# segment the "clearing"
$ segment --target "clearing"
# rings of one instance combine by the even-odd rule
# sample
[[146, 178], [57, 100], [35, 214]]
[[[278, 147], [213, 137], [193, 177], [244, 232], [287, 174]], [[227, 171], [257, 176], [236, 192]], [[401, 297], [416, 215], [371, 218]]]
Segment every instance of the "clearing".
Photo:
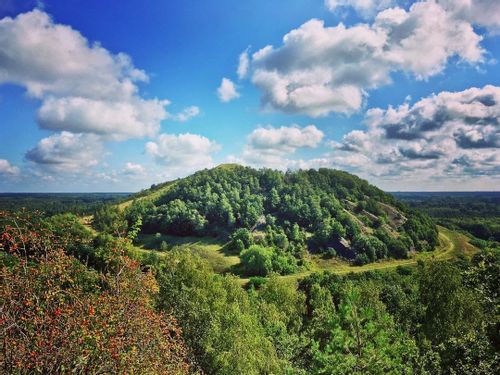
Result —
[[[329, 271], [340, 275], [344, 274], [380, 270], [386, 270], [393, 269], [399, 266], [415, 266], [419, 260], [431, 259], [446, 260], [454, 258], [460, 255], [472, 256], [478, 249], [470, 244], [466, 236], [443, 227], [439, 227], [439, 244], [434, 251], [413, 254], [409, 259], [395, 259], [385, 260], [360, 266], [354, 266], [338, 258], [326, 258], [320, 255], [313, 254], [309, 256], [310, 265], [309, 269], [291, 275], [281, 276], [285, 280], [296, 281], [318, 271]], [[163, 240], [167, 245], [167, 251], [175, 247], [182, 247], [198, 255], [209, 262], [216, 273], [235, 273], [241, 260], [238, 256], [227, 251], [227, 244], [215, 238], [207, 237], [182, 237], [166, 235], [141, 235], [136, 249], [140, 252], [145, 253], [153, 251], [161, 256], [162, 252], [158, 251]], [[246, 284], [250, 278], [240, 277], [241, 284]]]

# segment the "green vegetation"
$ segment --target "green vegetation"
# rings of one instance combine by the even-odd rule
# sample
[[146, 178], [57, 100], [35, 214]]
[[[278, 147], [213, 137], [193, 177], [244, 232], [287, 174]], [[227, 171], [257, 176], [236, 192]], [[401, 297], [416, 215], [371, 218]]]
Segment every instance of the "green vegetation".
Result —
[[0, 326], [4, 344], [0, 349], [0, 372], [19, 374], [30, 373], [116, 373], [297, 374], [493, 374], [500, 367], [500, 316], [499, 312], [500, 250], [491, 239], [481, 250], [470, 244], [467, 235], [442, 227], [436, 227], [428, 216], [412, 210], [365, 182], [342, 172], [326, 170], [289, 173], [250, 169], [233, 165], [201, 172], [189, 178], [155, 187], [124, 203], [94, 207], [94, 218], [65, 213], [45, 217], [24, 212], [0, 214]]
[[[80, 225], [68, 214], [45, 221], [38, 217], [12, 216], [0, 212], [0, 330], [2, 334], [2, 346], [0, 350], [0, 372], [7, 374], [104, 373], [161, 373], [182, 374], [189, 373], [191, 368], [186, 348], [176, 321], [172, 316], [155, 310], [154, 303], [158, 289], [158, 285], [152, 273], [141, 272], [140, 264], [124, 254], [128, 243], [113, 238], [110, 243], [98, 248], [93, 245], [86, 228]], [[82, 258], [92, 253], [92, 268], [88, 267], [70, 253]], [[64, 225], [64, 218], [72, 222], [70, 227]]]
[[[337, 256], [359, 265], [389, 258], [407, 258], [411, 252], [432, 250], [438, 242], [437, 230], [433, 222], [425, 215], [412, 211], [387, 194], [357, 177], [341, 171], [325, 169], [282, 173], [267, 169], [257, 170], [236, 165], [229, 165], [195, 173], [191, 176], [141, 193], [128, 203], [123, 212], [129, 228], [137, 224], [137, 220], [142, 220], [141, 233], [182, 236], [217, 237], [222, 242], [229, 242], [227, 250], [241, 256], [242, 266], [239, 270], [242, 274], [253, 276], [277, 272], [283, 275], [306, 269], [308, 253], [321, 253], [330, 256]], [[116, 210], [108, 209], [108, 217], [103, 217], [103, 209], [94, 215], [94, 228], [105, 231], [118, 230], [122, 227], [122, 218], [116, 218]], [[113, 228], [108, 228], [110, 219], [115, 223]]]
[[474, 245], [484, 248], [494, 246], [500, 246], [500, 193], [478, 193], [400, 193], [395, 195], [413, 207], [417, 208], [421, 211], [426, 213], [440, 224], [454, 230], [460, 231], [472, 237]]
[[79, 215], [86, 215], [91, 214], [100, 206], [104, 204], [113, 204], [122, 200], [129, 196], [129, 193], [0, 193], [0, 211], [5, 211], [14, 212], [23, 209], [34, 211], [40, 211], [49, 216], [62, 213], [73, 213]]

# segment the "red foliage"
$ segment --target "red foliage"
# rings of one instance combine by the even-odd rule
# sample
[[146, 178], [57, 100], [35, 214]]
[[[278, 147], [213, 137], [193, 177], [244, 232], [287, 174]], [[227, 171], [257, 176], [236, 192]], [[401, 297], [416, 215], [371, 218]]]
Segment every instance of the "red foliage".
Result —
[[122, 256], [114, 273], [102, 275], [88, 269], [74, 258], [65, 254], [62, 245], [39, 225], [19, 217], [7, 219], [12, 224], [6, 225], [6, 216], [0, 212], [0, 225], [3, 231], [0, 237], [0, 330], [1, 334], [0, 363], [0, 373], [145, 373], [166, 374], [189, 373], [191, 368], [187, 360], [187, 351], [174, 318], [155, 312], [152, 297], [158, 288], [153, 276], [140, 270], [138, 263]]

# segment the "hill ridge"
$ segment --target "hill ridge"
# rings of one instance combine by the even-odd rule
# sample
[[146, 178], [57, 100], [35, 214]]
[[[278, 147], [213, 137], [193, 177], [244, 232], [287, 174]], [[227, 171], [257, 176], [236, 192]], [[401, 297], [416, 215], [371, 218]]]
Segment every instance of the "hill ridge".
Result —
[[364, 264], [387, 258], [406, 258], [410, 252], [430, 250], [438, 243], [437, 227], [427, 216], [410, 209], [391, 195], [348, 172], [325, 168], [282, 172], [265, 168], [257, 169], [232, 163], [198, 171], [189, 176], [155, 185], [131, 197], [129, 201], [121, 204], [130, 227], [141, 217], [141, 233], [159, 234], [182, 236], [216, 236], [230, 241], [229, 247], [238, 254], [254, 245], [268, 248], [277, 265], [269, 268], [280, 273], [292, 273], [299, 268], [305, 266], [305, 254], [313, 252], [342, 257], [356, 264]]

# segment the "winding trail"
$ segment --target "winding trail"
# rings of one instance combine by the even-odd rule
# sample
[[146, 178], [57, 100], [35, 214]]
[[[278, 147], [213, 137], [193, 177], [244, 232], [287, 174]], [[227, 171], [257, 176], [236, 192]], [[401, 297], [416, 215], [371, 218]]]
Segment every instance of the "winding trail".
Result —
[[[353, 266], [347, 263], [335, 259], [331, 259], [326, 261], [319, 261], [309, 270], [290, 275], [280, 277], [291, 282], [304, 278], [315, 272], [328, 271], [340, 275], [345, 275], [351, 273], [358, 273], [379, 270], [388, 270], [397, 268], [399, 266], [413, 266], [417, 265], [418, 261], [427, 259], [446, 260], [452, 259], [458, 255], [463, 254], [467, 256], [472, 255], [479, 250], [471, 245], [466, 236], [443, 227], [438, 227], [439, 231], [439, 244], [434, 251], [414, 254], [411, 258], [398, 260], [394, 259], [381, 261], [360, 266]], [[246, 284], [250, 278], [240, 278], [241, 284]]]
[[[471, 256], [479, 250], [469, 243], [469, 239], [464, 235], [446, 228], [438, 226], [439, 234], [439, 243], [434, 251], [413, 254], [409, 259], [390, 259], [367, 264], [362, 266], [354, 266], [345, 261], [340, 260], [336, 258], [328, 259], [324, 259], [317, 255], [310, 256], [310, 269], [290, 275], [280, 276], [283, 280], [296, 281], [308, 276], [315, 272], [328, 271], [340, 275], [345, 275], [351, 273], [357, 273], [380, 270], [389, 270], [394, 269], [400, 266], [415, 266], [421, 260], [447, 260], [452, 259], [460, 255]], [[235, 266], [238, 261], [234, 256], [230, 257], [221, 251], [222, 248], [213, 245], [207, 246], [200, 243], [202, 252], [200, 255], [208, 260], [217, 271], [223, 273], [230, 272], [232, 266]], [[138, 253], [146, 254], [150, 252], [154, 252], [161, 256], [164, 255], [154, 250], [148, 250], [137, 246], [133, 246]], [[89, 225], [91, 221], [91, 216], [82, 218], [82, 222], [96, 235], [98, 233]], [[243, 285], [247, 283], [250, 279], [246, 277], [239, 277], [239, 282]]]

